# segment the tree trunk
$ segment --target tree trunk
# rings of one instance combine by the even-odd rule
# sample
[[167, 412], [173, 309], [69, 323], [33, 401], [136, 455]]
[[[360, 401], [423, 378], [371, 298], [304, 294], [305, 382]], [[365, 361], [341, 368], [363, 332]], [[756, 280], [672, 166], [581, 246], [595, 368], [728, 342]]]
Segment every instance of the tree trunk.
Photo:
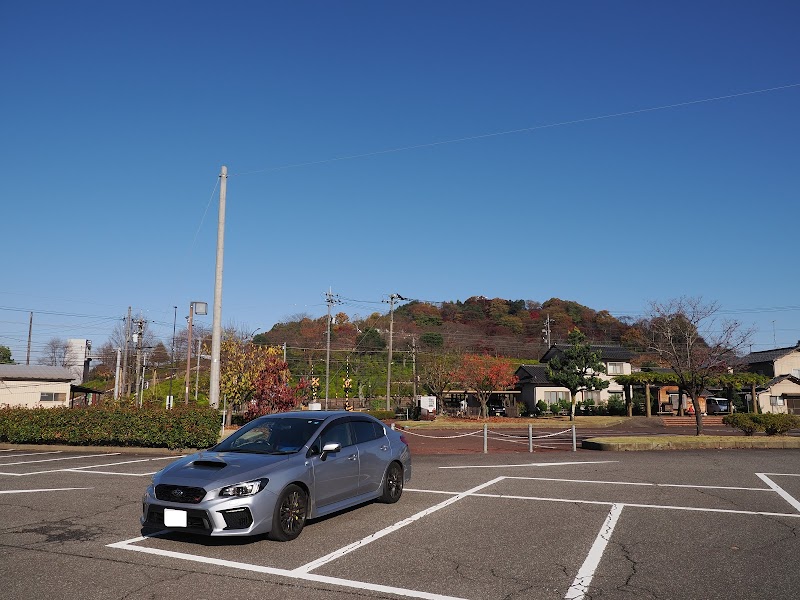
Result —
[[570, 412], [570, 421], [574, 421], [575, 419], [576, 398], [574, 393], [570, 392], [570, 401], [571, 405]]
[[754, 415], [759, 413], [759, 406], [758, 399], [756, 391], [756, 384], [752, 382], [751, 387], [751, 397]]
[[651, 403], [651, 398], [650, 387], [649, 383], [646, 383], [645, 386], [646, 408], [645, 406], [646, 413], [646, 417], [649, 418], [652, 416]]
[[699, 400], [692, 396], [692, 403], [694, 408], [696, 423], [696, 435], [701, 435], [703, 430], [702, 413], [700, 409]]
[[625, 386], [623, 390], [624, 391], [626, 407], [626, 414], [628, 417], [632, 417], [632, 411], [633, 407], [631, 390], [631, 386]]

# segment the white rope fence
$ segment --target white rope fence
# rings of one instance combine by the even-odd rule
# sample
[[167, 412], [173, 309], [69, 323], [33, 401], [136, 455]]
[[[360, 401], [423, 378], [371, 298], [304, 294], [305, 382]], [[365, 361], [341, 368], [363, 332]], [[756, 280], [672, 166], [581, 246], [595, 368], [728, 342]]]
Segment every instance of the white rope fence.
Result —
[[[402, 430], [404, 434], [431, 439], [452, 439], [463, 438], [483, 434], [484, 449], [484, 453], [488, 453], [488, 439], [504, 442], [520, 444], [527, 443], [529, 452], [533, 452], [534, 446], [545, 449], [556, 449], [555, 446], [551, 446], [533, 443], [534, 439], [540, 439], [553, 438], [571, 433], [572, 441], [572, 451], [577, 451], [576, 434], [576, 429], [574, 425], [569, 429], [557, 432], [533, 436], [533, 428], [531, 424], [528, 425], [528, 429], [527, 440], [519, 435], [505, 434], [498, 431], [492, 431], [488, 429], [488, 425], [484, 424], [483, 429], [467, 433], [449, 436], [432, 436], [414, 432], [407, 429]], [[395, 430], [395, 424], [390, 425]]]

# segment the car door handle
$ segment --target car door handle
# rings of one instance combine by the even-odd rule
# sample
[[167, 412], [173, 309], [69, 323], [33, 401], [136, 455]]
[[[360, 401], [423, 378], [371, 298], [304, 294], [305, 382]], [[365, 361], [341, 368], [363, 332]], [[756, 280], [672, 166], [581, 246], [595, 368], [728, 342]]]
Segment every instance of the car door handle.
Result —
[[353, 461], [357, 460], [357, 456], [358, 455], [354, 454], [350, 456], [349, 455], [348, 460]]

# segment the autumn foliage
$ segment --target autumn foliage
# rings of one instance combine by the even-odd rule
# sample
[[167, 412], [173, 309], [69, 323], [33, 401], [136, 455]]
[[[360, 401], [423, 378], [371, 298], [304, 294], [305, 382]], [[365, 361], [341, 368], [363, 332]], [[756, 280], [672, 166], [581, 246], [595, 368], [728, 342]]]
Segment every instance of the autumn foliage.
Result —
[[492, 391], [504, 390], [515, 385], [518, 379], [514, 373], [514, 368], [511, 362], [504, 358], [498, 358], [488, 355], [467, 354], [462, 357], [461, 363], [457, 371], [456, 377], [469, 391], [474, 391], [481, 406], [481, 416], [486, 418], [488, 414], [487, 404]]
[[302, 391], [306, 386], [305, 380], [292, 386], [290, 382], [291, 374], [279, 348], [259, 345], [237, 339], [227, 339], [222, 342], [220, 388], [230, 404], [243, 409], [247, 421], [262, 415], [294, 409], [300, 405]]

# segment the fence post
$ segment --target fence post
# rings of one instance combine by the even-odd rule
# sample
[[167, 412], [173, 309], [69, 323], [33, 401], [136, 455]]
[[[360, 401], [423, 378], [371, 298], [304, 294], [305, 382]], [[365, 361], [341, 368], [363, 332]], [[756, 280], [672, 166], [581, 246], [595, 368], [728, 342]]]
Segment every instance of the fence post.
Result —
[[528, 437], [529, 453], [533, 452], [533, 443], [532, 428], [532, 424], [528, 423]]
[[574, 424], [572, 426], [572, 451], [576, 453], [576, 428]]
[[484, 423], [483, 442], [483, 453], [488, 453], [488, 425]]

